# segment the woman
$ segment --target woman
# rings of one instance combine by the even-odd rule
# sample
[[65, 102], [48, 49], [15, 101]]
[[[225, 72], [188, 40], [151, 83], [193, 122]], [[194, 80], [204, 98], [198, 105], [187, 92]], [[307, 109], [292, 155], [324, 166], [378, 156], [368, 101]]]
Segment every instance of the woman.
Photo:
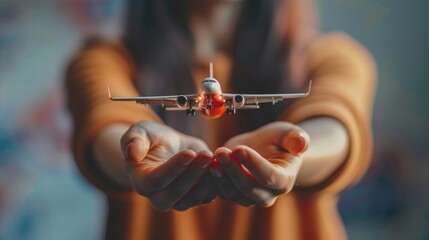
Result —
[[[361, 177], [368, 165], [371, 153], [370, 116], [374, 91], [375, 71], [371, 57], [361, 46], [345, 35], [339, 34], [317, 37], [314, 21], [313, 4], [310, 0], [257, 0], [235, 1], [210, 0], [200, 1], [136, 1], [130, 1], [128, 24], [123, 42], [118, 44], [98, 42], [90, 44], [75, 57], [67, 72], [67, 88], [75, 125], [75, 141], [74, 150], [77, 162], [84, 175], [107, 194], [109, 206], [106, 238], [113, 239], [342, 239], [346, 236], [336, 209], [338, 193]], [[296, 92], [308, 83], [305, 79], [313, 79], [313, 90], [310, 96], [279, 107], [263, 106], [262, 110], [241, 112], [236, 116], [210, 120], [200, 117], [190, 118], [174, 113], [157, 112], [131, 103], [109, 102], [105, 92], [106, 83], [119, 96], [194, 93], [196, 84], [207, 75], [208, 61], [215, 62], [215, 76], [220, 82], [225, 92], [259, 93]]]

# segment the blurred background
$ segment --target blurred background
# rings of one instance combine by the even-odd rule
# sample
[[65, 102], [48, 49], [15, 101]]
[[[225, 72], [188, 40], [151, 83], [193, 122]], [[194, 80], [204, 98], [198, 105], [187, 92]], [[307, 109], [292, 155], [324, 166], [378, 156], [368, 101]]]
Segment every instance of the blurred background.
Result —
[[[114, 39], [120, 36], [123, 16], [126, 11], [126, 2], [122, 0], [0, 0], [0, 239], [101, 239], [105, 214], [105, 200], [102, 194], [83, 179], [74, 164], [70, 150], [71, 119], [66, 107], [63, 85], [64, 70], [68, 60], [86, 37], [95, 34]], [[323, 0], [318, 2], [322, 32], [337, 30], [347, 32], [366, 46], [376, 59], [379, 70], [379, 80], [373, 122], [375, 141], [374, 160], [368, 173], [358, 185], [342, 194], [339, 206], [350, 239], [429, 239], [429, 146], [427, 142], [429, 131], [429, 27], [429, 2], [422, 0]]]

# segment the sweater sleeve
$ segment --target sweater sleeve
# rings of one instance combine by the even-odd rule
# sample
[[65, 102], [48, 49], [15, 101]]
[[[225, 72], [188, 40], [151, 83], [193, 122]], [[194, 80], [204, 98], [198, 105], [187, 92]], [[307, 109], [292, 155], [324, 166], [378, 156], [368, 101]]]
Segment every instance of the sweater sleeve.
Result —
[[79, 52], [72, 60], [67, 70], [66, 77], [66, 88], [69, 107], [73, 116], [74, 125], [73, 146], [74, 155], [78, 166], [84, 176], [93, 184], [109, 195], [116, 197], [123, 195], [131, 194], [129, 190], [121, 189], [117, 186], [104, 175], [98, 167], [92, 155], [91, 144], [95, 137], [106, 127], [111, 124], [118, 123], [132, 124], [142, 120], [161, 121], [157, 115], [149, 108], [130, 102], [112, 102], [108, 97], [107, 86], [109, 86], [113, 95], [122, 96], [137, 96], [137, 92], [133, 80], [136, 71], [134, 64], [122, 45], [113, 43], [107, 43], [97, 42], [89, 45]]
[[308, 51], [307, 64], [306, 68], [313, 82], [312, 92], [309, 96], [293, 103], [282, 115], [282, 119], [294, 123], [298, 123], [304, 120], [321, 116], [333, 117], [343, 123], [347, 130], [350, 138], [349, 152], [346, 160], [328, 179], [314, 186], [294, 188], [297, 193], [328, 193], [335, 194], [358, 181], [365, 172], [370, 162], [372, 153], [371, 115], [376, 82], [376, 70], [374, 61], [368, 52], [358, 43], [350, 37], [342, 33], [334, 33], [316, 39], [311, 45]]

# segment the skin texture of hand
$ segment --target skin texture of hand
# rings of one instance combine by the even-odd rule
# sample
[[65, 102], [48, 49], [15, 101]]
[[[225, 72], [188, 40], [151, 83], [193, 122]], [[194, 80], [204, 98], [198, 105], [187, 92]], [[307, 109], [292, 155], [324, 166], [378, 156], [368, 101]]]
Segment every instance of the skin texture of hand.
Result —
[[163, 212], [173, 209], [180, 210], [185, 210], [189, 208], [211, 202], [216, 196], [215, 187], [212, 183], [211, 176], [207, 171], [213, 159], [213, 155], [208, 149], [207, 145], [200, 139], [185, 135], [167, 126], [149, 121], [142, 121], [132, 126], [123, 136], [121, 140], [121, 147], [123, 152], [126, 157], [126, 170], [130, 180], [131, 185], [135, 191], [149, 199], [156, 210]]
[[223, 147], [219, 148], [215, 151], [216, 162], [211, 165], [210, 170], [218, 187], [220, 197], [237, 203], [244, 206], [258, 205], [261, 206], [271, 206], [281, 194], [287, 193], [291, 191], [295, 183], [302, 161], [300, 154], [305, 151], [309, 143], [309, 137], [307, 133], [297, 126], [286, 122], [275, 122], [266, 125], [254, 131], [236, 136], [227, 141]]

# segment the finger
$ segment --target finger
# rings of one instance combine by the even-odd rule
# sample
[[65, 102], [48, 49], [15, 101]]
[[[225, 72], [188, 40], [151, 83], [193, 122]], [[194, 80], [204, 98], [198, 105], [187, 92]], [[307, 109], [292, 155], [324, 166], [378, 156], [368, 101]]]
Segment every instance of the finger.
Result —
[[282, 137], [281, 142], [282, 140], [281, 146], [285, 148], [288, 152], [293, 154], [296, 155], [303, 153], [307, 148], [309, 144], [309, 139], [310, 139], [307, 133], [296, 125], [285, 132]]
[[241, 199], [246, 198], [241, 192], [240, 193], [226, 175], [224, 177], [224, 173], [217, 158], [230, 158], [230, 149], [224, 148], [218, 148], [215, 152], [215, 158], [209, 169], [217, 186], [221, 196], [225, 199], [230, 201], [237, 202]]
[[214, 178], [214, 180], [218, 188], [219, 193], [220, 197], [226, 200], [234, 202], [243, 206], [250, 206], [255, 204], [255, 202], [240, 192], [229, 179], [228, 177], [224, 176], [225, 177]]
[[166, 211], [171, 209], [175, 203], [179, 201], [183, 197], [187, 194], [203, 175], [207, 170], [207, 168], [210, 164], [213, 158], [212, 154], [208, 152], [200, 152], [195, 159], [185, 171], [178, 177], [167, 187], [160, 191], [152, 193], [149, 197], [151, 200], [153, 206], [159, 211]]
[[194, 152], [189, 150], [185, 150], [176, 154], [168, 160], [162, 164], [154, 163], [149, 161], [145, 162], [142, 162], [133, 168], [132, 165], [128, 167], [131, 172], [131, 181], [133, 185], [135, 190], [142, 195], [146, 196], [153, 192], [157, 191], [166, 187], [175, 179], [182, 174], [196, 156]]
[[201, 140], [198, 138], [193, 137], [189, 136], [185, 136], [186, 138], [184, 142], [185, 142], [188, 144], [187, 148], [192, 150], [196, 152], [205, 151], [210, 151], [209, 148], [206, 143]]
[[[293, 186], [294, 178], [295, 174], [293, 173], [295, 164], [291, 164], [293, 159], [288, 159], [292, 161], [283, 160], [280, 162], [286, 162], [286, 166], [282, 167], [275, 165], [263, 157], [257, 152], [249, 147], [243, 146], [238, 146], [233, 150], [232, 155], [239, 161], [244, 165], [253, 176], [258, 183], [270, 189], [276, 190], [276, 194], [278, 194], [290, 191], [291, 186]], [[298, 158], [295, 156], [290, 155], [292, 154], [286, 154], [291, 158]]]
[[226, 157], [229, 157], [229, 155], [231, 151], [229, 149], [222, 147], [224, 148], [219, 148], [215, 151], [215, 155], [213, 160], [210, 166], [209, 170], [214, 179], [222, 177], [224, 174], [219, 162], [216, 156], [222, 154]]
[[121, 148], [123, 153], [126, 157], [126, 159], [134, 163], [138, 163], [143, 160], [149, 150], [150, 146], [150, 142], [147, 136], [147, 132], [143, 128], [138, 125], [134, 125], [121, 137]]
[[183, 211], [193, 207], [209, 203], [213, 201], [216, 196], [216, 194], [214, 190], [211, 182], [210, 175], [205, 175], [200, 182], [199, 182], [182, 198], [174, 204], [174, 209], [181, 211]]
[[[240, 164], [238, 160], [235, 160], [233, 154], [225, 155], [225, 150], [221, 148], [215, 152], [216, 159], [220, 162], [225, 175], [236, 189], [246, 197], [254, 201], [258, 204], [265, 205], [268, 200], [272, 199], [273, 195], [269, 191], [269, 189], [267, 189], [261, 185], [258, 184], [244, 167]], [[226, 188], [222, 191], [230, 191], [229, 193], [225, 193], [225, 195], [230, 194], [235, 194], [230, 188]], [[219, 183], [224, 185], [218, 187], [220, 188], [228, 186], [224, 179], [224, 181], [219, 181]], [[232, 196], [233, 198], [237, 198], [237, 196]]]

